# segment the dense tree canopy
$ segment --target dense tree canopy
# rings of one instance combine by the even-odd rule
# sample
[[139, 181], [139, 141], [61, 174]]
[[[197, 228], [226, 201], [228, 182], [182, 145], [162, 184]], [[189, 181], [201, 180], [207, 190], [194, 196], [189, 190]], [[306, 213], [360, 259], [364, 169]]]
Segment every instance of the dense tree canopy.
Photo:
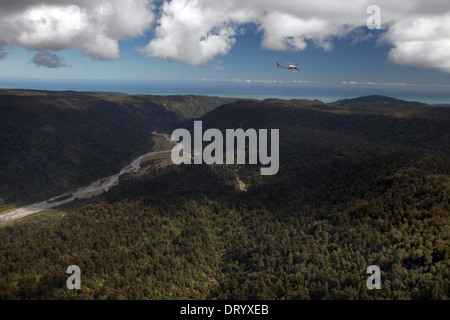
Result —
[[[363, 106], [355, 112], [335, 113], [340, 108], [312, 103], [272, 101], [246, 102], [241, 101], [215, 109], [202, 118], [205, 128], [280, 128], [280, 170], [276, 176], [260, 176], [259, 165], [188, 165], [172, 166], [137, 176], [124, 176], [119, 185], [100, 197], [42, 212], [0, 227], [0, 299], [352, 299], [448, 299], [450, 272], [449, 178], [450, 160], [448, 150], [449, 114], [446, 110], [414, 105], [401, 111], [414, 113], [399, 117], [391, 114], [394, 107], [389, 106], [389, 114], [365, 112]], [[68, 290], [65, 285], [68, 265], [78, 265], [82, 273], [82, 290]], [[368, 265], [378, 265], [381, 270], [381, 290], [367, 290]], [[237, 179], [246, 183], [247, 192], [239, 189]]]

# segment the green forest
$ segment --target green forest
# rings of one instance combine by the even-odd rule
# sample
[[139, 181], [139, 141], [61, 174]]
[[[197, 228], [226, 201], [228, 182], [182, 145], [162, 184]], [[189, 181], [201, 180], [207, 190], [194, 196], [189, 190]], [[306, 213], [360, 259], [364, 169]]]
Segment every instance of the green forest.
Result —
[[[2, 145], [10, 153], [2, 158], [0, 195], [5, 206], [44, 198], [52, 192], [60, 193], [87, 180], [100, 178], [143, 150], [152, 147], [148, 132], [158, 130], [168, 132], [179, 127], [192, 128], [194, 118], [202, 120], [204, 128], [280, 128], [280, 170], [276, 176], [260, 176], [260, 165], [175, 165], [138, 175], [128, 175], [121, 178], [120, 184], [101, 196], [50, 209], [0, 226], [0, 299], [314, 299], [364, 300], [381, 299], [412, 299], [445, 300], [450, 298], [450, 205], [450, 109], [374, 96], [326, 104], [316, 100], [215, 101], [187, 96], [185, 110], [170, 99], [171, 107], [160, 97], [137, 104], [134, 96], [97, 96], [68, 93], [59, 96], [59, 106], [49, 92], [43, 98], [11, 96], [0, 104]], [[369, 290], [366, 285], [368, 265], [378, 265], [381, 271], [381, 290]], [[66, 268], [75, 264], [81, 268], [81, 290], [68, 290]], [[41, 162], [32, 157], [24, 168], [16, 162], [25, 150], [42, 158]], [[205, 105], [191, 114], [189, 104], [201, 100]], [[42, 129], [52, 124], [60, 134], [53, 136]], [[50, 173], [42, 167], [56, 162], [55, 169]], [[21, 99], [33, 99], [41, 103], [17, 103]], [[48, 180], [39, 185], [26, 184], [43, 178]], [[239, 190], [238, 179], [245, 183], [247, 191]], [[58, 150], [59, 157], [51, 158], [52, 150]], [[78, 167], [82, 155], [89, 160]], [[106, 156], [106, 149], [113, 150], [114, 156]], [[54, 101], [44, 105], [44, 98]], [[101, 156], [93, 150], [105, 151]]]
[[[23, 205], [61, 194], [61, 190], [68, 191], [76, 189], [93, 181], [116, 173], [134, 158], [152, 149], [151, 132], [156, 130], [167, 131], [182, 120], [201, 116], [221, 103], [233, 100], [212, 97], [192, 96], [149, 96], [108, 93], [91, 93], [0, 90], [0, 181], [0, 208], [11, 203]], [[180, 105], [186, 106], [182, 113]]]

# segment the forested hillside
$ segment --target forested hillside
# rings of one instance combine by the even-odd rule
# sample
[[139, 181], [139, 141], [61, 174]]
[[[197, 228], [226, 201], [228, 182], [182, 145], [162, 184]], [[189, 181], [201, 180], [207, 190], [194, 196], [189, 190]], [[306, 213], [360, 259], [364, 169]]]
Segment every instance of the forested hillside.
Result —
[[[362, 101], [351, 102], [351, 107], [298, 100], [237, 101], [217, 108], [200, 118], [204, 128], [280, 128], [280, 170], [276, 176], [260, 176], [259, 165], [187, 165], [171, 166], [139, 176], [127, 175], [118, 186], [101, 196], [33, 215], [0, 228], [0, 299], [363, 299], [449, 299], [450, 227], [449, 221], [450, 165], [449, 131], [450, 117], [449, 109], [402, 103], [397, 111], [392, 101]], [[67, 265], [78, 265], [82, 271], [82, 289], [70, 291], [65, 286]], [[368, 290], [366, 268], [377, 264], [382, 271], [381, 290]], [[239, 189], [237, 179], [245, 182], [246, 192]], [[193, 126], [191, 119], [182, 125]]]
[[14, 203], [22, 205], [42, 200], [85, 185], [95, 180], [115, 173], [135, 157], [152, 149], [151, 132], [155, 130], [167, 131], [183, 119], [200, 116], [228, 100], [220, 98], [191, 96], [147, 96], [106, 93], [53, 92], [37, 91], [4, 90], [0, 92], [0, 165], [0, 205]]

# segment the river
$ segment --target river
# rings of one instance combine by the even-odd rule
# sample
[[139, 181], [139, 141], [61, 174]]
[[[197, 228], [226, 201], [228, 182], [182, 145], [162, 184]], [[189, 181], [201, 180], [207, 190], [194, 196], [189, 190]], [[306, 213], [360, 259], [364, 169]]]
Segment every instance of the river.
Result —
[[[80, 188], [74, 192], [65, 193], [55, 197], [37, 203], [31, 204], [0, 216], [0, 224], [23, 217], [54, 207], [74, 201], [76, 199], [90, 198], [101, 194], [108, 191], [119, 183], [119, 177], [125, 174], [135, 172], [140, 169], [141, 160], [149, 156], [171, 152], [171, 150], [165, 150], [163, 151], [158, 151], [150, 152], [140, 156], [132, 161], [129, 165], [123, 168], [119, 173], [105, 178], [99, 179], [84, 187]], [[159, 135], [165, 137], [166, 141], [171, 141], [169, 136], [166, 134], [160, 134], [152, 131], [152, 135]]]

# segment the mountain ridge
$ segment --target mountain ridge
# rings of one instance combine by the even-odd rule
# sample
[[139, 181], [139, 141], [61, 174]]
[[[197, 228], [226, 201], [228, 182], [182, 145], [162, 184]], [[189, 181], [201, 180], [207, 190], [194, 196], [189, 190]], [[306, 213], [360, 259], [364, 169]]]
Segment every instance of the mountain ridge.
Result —
[[[190, 128], [195, 120], [201, 120], [205, 128], [278, 128], [280, 132], [280, 169], [275, 176], [260, 176], [259, 165], [174, 165], [158, 168], [151, 163], [145, 172], [124, 175], [118, 185], [96, 198], [83, 199], [0, 226], [0, 299], [297, 299], [390, 299], [449, 299], [450, 253], [448, 230], [450, 157], [448, 153], [449, 113], [438, 108], [426, 107], [410, 115], [411, 110], [393, 105], [373, 111], [360, 104], [360, 109], [327, 106], [315, 101], [236, 101], [222, 105], [198, 117], [185, 119], [159, 105], [138, 105], [136, 99], [126, 102], [114, 98], [76, 107], [74, 100], [58, 100], [62, 107], [44, 103], [32, 106], [0, 106], [0, 147], [13, 157], [3, 159], [8, 166], [1, 166], [2, 197], [54, 187], [51, 183], [73, 178], [89, 169], [111, 168], [128, 156], [152, 146], [146, 139], [149, 130], [164, 126], [167, 133], [176, 128]], [[82, 289], [71, 291], [66, 288], [66, 267], [77, 264], [82, 271]], [[382, 271], [382, 290], [367, 290], [368, 265], [378, 265]], [[80, 166], [81, 154], [90, 159], [84, 166]], [[20, 181], [22, 167], [30, 169]], [[239, 180], [245, 184], [246, 192], [239, 189]], [[29, 186], [44, 179], [46, 184]], [[55, 161], [61, 164], [53, 169]], [[108, 157], [100, 156], [109, 151]]]

